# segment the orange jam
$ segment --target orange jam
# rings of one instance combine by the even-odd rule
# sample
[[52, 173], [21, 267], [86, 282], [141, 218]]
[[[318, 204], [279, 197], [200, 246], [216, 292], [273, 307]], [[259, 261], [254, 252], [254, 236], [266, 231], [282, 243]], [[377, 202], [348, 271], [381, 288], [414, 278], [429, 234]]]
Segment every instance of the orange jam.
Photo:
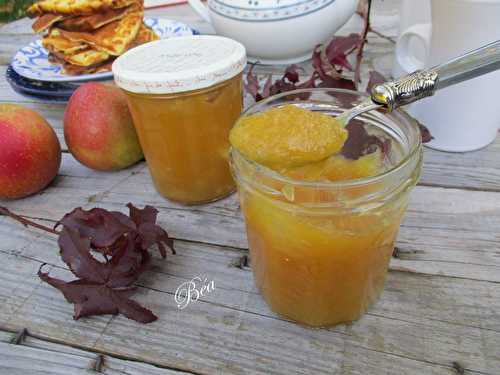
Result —
[[[310, 326], [327, 326], [358, 319], [381, 294], [399, 226], [407, 205], [409, 188], [414, 185], [419, 169], [401, 186], [392, 189], [390, 181], [375, 181], [364, 184], [349, 185], [349, 181], [360, 181], [380, 174], [388, 169], [380, 149], [354, 160], [347, 159], [338, 153], [347, 138], [332, 118], [324, 114], [309, 111], [288, 105], [249, 115], [240, 119], [231, 134], [233, 172], [237, 180], [242, 209], [245, 217], [252, 267], [256, 283], [269, 306], [280, 315]], [[302, 120], [304, 131], [297, 130]], [[264, 120], [269, 126], [261, 125]]]
[[243, 102], [242, 72], [246, 64], [246, 53], [243, 44], [228, 38], [211, 35], [188, 35], [154, 41], [131, 49], [116, 59], [112, 66], [115, 82], [125, 92], [136, 130], [156, 189], [165, 197], [184, 204], [194, 204], [212, 201], [223, 197], [234, 191], [235, 185], [230, 172], [228, 160], [230, 143], [228, 139], [231, 128], [241, 114]]
[[339, 152], [347, 138], [347, 132], [333, 117], [319, 113], [309, 111], [293, 105], [289, 105], [278, 108], [272, 108], [267, 111], [250, 116], [241, 118], [231, 132], [231, 144], [248, 158], [256, 162], [271, 168], [278, 168], [299, 166], [319, 161]]
[[230, 173], [228, 163], [229, 141], [229, 132], [242, 111], [242, 82], [241, 74], [229, 80], [210, 88], [184, 93], [165, 95], [155, 95], [137, 94], [125, 91], [134, 122], [156, 189], [168, 199], [185, 203], [199, 203], [213, 200], [227, 195], [236, 189]]

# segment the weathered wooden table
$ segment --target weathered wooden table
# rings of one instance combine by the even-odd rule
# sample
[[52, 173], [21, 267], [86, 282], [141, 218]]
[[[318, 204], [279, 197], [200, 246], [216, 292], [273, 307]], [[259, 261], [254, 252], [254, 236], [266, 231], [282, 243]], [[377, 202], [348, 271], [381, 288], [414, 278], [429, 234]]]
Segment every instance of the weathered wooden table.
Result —
[[[413, 193], [410, 207], [399, 236], [397, 257], [392, 260], [386, 287], [381, 299], [360, 321], [327, 329], [307, 329], [278, 317], [269, 310], [254, 287], [250, 268], [240, 265], [240, 259], [248, 253], [244, 227], [235, 196], [207, 205], [192, 207], [180, 206], [163, 199], [155, 192], [145, 163], [117, 173], [99, 173], [82, 167], [65, 150], [60, 174], [52, 185], [41, 193], [23, 200], [0, 203], [19, 213], [49, 225], [76, 206], [88, 208], [96, 206], [122, 211], [129, 200], [138, 205], [151, 204], [160, 209], [160, 223], [176, 238], [177, 254], [166, 261], [155, 259], [152, 270], [141, 279], [138, 300], [159, 315], [159, 321], [143, 326], [123, 317], [104, 316], [73, 321], [72, 308], [58, 291], [41, 282], [35, 274], [43, 262], [54, 277], [71, 277], [59, 257], [56, 241], [48, 234], [26, 229], [4, 217], [0, 217], [0, 374], [7, 374], [222, 374], [426, 374], [500, 374], [500, 137], [494, 144], [478, 152], [463, 154], [447, 154], [426, 149], [423, 178]], [[56, 130], [64, 147], [61, 121], [65, 105], [45, 104], [15, 94], [3, 78], [7, 64], [15, 50], [33, 38], [27, 19], [0, 28], [0, 101], [18, 103], [37, 110], [47, 118]], [[196, 276], [203, 276], [215, 280], [216, 290], [183, 310], [177, 308], [173, 295], [179, 285]], [[398, 22], [397, 1], [375, 2], [374, 28], [390, 36], [395, 36]], [[372, 35], [366, 54], [365, 73], [373, 62], [380, 69], [387, 68], [393, 43]], [[184, 20], [205, 31], [210, 31], [186, 6], [151, 12]], [[352, 20], [343, 31], [359, 30], [359, 20]], [[259, 71], [281, 72], [284, 67], [271, 67]], [[27, 328], [27, 336], [18, 335]]]

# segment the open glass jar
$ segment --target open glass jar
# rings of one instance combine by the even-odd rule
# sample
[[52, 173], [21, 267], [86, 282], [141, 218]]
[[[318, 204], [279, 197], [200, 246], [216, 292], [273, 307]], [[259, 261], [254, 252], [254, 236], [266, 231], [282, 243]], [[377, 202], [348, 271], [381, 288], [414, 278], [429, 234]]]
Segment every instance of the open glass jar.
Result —
[[[256, 283], [268, 304], [277, 313], [300, 323], [312, 326], [327, 326], [358, 319], [381, 294], [398, 230], [407, 206], [409, 193], [420, 176], [422, 161], [421, 135], [415, 122], [402, 111], [389, 114], [376, 112], [363, 114], [358, 120], [367, 133], [384, 140], [384, 170], [372, 177], [332, 182], [313, 182], [291, 179], [247, 159], [235, 149], [231, 149], [231, 167], [237, 183], [246, 224], [253, 272]], [[363, 94], [345, 90], [313, 89], [281, 94], [260, 102], [245, 112], [243, 116], [259, 113], [273, 107], [291, 104], [335, 116], [366, 98]], [[359, 145], [363, 142], [353, 142], [349, 145]]]
[[113, 65], [114, 81], [124, 90], [134, 122], [156, 189], [166, 198], [186, 204], [202, 203], [219, 199], [234, 191], [235, 185], [230, 173], [228, 163], [229, 142], [228, 137], [232, 126], [242, 112], [242, 72], [246, 62], [245, 48], [239, 43], [227, 38], [212, 36], [187, 36], [157, 41], [132, 49], [117, 59]]

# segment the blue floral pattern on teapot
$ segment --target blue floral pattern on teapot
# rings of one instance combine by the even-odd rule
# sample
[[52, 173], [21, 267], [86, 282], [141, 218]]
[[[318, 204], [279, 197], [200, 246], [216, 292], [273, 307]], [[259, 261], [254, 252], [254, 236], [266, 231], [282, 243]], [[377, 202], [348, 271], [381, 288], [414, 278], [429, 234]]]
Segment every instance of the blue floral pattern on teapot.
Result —
[[224, 17], [242, 21], [253, 22], [262, 22], [286, 20], [292, 18], [303, 16], [318, 11], [327, 6], [335, 2], [335, 0], [209, 0], [209, 6], [212, 11]]

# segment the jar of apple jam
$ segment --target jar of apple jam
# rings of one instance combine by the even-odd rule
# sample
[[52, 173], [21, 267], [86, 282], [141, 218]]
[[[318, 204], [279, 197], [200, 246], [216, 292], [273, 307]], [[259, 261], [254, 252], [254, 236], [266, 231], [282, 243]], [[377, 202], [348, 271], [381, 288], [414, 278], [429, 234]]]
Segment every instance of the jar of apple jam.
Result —
[[230, 130], [242, 112], [242, 72], [246, 64], [245, 48], [239, 43], [227, 38], [215, 36], [187, 36], [152, 42], [132, 49], [117, 59], [112, 67], [116, 83], [125, 93], [142, 148], [157, 191], [168, 199], [186, 204], [196, 204], [216, 200], [234, 192], [235, 186], [228, 165], [229, 142], [228, 138]]
[[[329, 326], [358, 319], [381, 294], [398, 230], [407, 207], [409, 194], [419, 178], [422, 162], [421, 137], [416, 123], [403, 112], [396, 111], [391, 114], [372, 112], [361, 116], [347, 127], [345, 135], [342, 128], [334, 130], [314, 128], [311, 124], [329, 124], [331, 117], [357, 104], [365, 98], [362, 94], [344, 90], [312, 89], [282, 94], [272, 97], [253, 106], [238, 120], [230, 136], [232, 147], [230, 157], [233, 173], [237, 182], [241, 205], [246, 223], [252, 269], [255, 281], [264, 298], [272, 310], [285, 317], [309, 326]], [[312, 149], [327, 152], [316, 159]], [[321, 142], [321, 147], [313, 147], [315, 142]], [[324, 139], [331, 136], [336, 138], [329, 141]]]

